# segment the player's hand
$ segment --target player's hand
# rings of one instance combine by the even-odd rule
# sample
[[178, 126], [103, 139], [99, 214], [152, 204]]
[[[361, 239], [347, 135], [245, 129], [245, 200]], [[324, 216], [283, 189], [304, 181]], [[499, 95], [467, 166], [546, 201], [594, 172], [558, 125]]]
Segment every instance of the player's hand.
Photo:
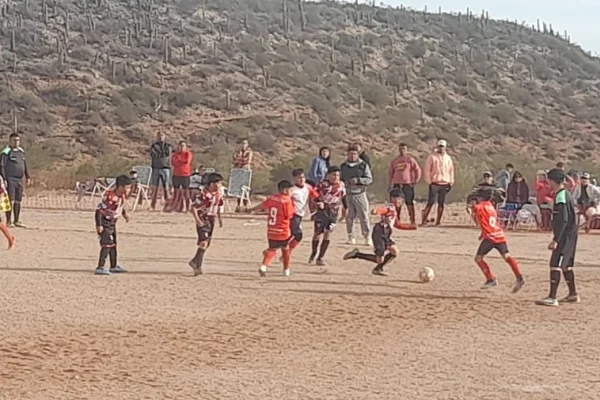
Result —
[[32, 182], [33, 181], [29, 178], [27, 178], [26, 181], [26, 186], [31, 186]]
[[223, 221], [220, 219], [219, 218], [218, 225], [219, 223], [219, 228], [223, 228]]
[[320, 209], [324, 209], [325, 207], [324, 203], [323, 202], [319, 202], [318, 201], [317, 206]]
[[553, 240], [549, 243], [548, 248], [550, 250], [555, 250], [557, 247], [557, 242]]
[[372, 209], [370, 213], [372, 215], [377, 215], [377, 211], [376, 209]]
[[483, 235], [480, 234], [478, 238], [479, 241], [483, 240]]
[[103, 230], [104, 230], [102, 226], [97, 226], [96, 229], [97, 234], [102, 234]]

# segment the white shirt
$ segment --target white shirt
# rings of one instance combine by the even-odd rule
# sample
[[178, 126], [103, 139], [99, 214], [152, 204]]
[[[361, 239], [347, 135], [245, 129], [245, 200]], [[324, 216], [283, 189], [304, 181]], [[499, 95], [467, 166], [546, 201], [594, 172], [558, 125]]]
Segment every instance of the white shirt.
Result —
[[305, 210], [309, 200], [310, 195], [312, 188], [306, 183], [303, 187], [299, 187], [295, 185], [292, 188], [291, 198], [295, 209], [295, 214], [301, 217], [305, 216]]

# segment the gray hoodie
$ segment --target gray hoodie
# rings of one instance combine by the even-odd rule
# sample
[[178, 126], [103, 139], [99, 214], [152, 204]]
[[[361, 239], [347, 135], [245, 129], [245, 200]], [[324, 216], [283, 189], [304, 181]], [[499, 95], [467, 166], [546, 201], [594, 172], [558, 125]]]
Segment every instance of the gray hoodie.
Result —
[[[373, 181], [371, 170], [368, 164], [363, 161], [360, 158], [358, 161], [352, 163], [348, 161], [342, 163], [340, 167], [341, 173], [341, 180], [345, 183], [347, 192], [350, 195], [358, 195], [366, 192], [366, 189]], [[356, 184], [350, 184], [349, 182], [352, 178], [356, 178], [359, 182]]]

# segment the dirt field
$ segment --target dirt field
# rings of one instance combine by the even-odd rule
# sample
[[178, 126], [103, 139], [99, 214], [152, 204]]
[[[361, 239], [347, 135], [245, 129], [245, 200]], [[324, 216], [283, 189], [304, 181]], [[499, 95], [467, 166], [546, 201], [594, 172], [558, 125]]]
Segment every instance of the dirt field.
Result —
[[[346, 250], [344, 229], [337, 230], [328, 257], [330, 264], [326, 269], [305, 265], [309, 248], [305, 242], [294, 255], [293, 276], [285, 279], [278, 264], [267, 279], [259, 279], [256, 272], [265, 243], [262, 217], [251, 224], [245, 219], [227, 219], [206, 256], [204, 277], [192, 278], [187, 262], [195, 251], [195, 235], [190, 216], [138, 213], [129, 225], [120, 220], [120, 260], [130, 274], [100, 278], [93, 275], [98, 250], [91, 213], [24, 211], [29, 230], [16, 230], [18, 242], [15, 252], [2, 251], [0, 269], [0, 399], [137, 399], [452, 399], [579, 400], [600, 398], [600, 288], [597, 237], [581, 235], [576, 274], [583, 303], [552, 308], [535, 307], [533, 301], [547, 294], [547, 234], [510, 233], [510, 249], [521, 262], [528, 283], [518, 295], [510, 295], [511, 270], [494, 255], [490, 262], [501, 284], [489, 293], [478, 290], [484, 279], [472, 260], [478, 237], [476, 230], [431, 228], [395, 233], [404, 255], [390, 266], [391, 277], [381, 278], [370, 275], [371, 264], [340, 261]], [[415, 283], [419, 267], [432, 266], [438, 275], [433, 283]]]

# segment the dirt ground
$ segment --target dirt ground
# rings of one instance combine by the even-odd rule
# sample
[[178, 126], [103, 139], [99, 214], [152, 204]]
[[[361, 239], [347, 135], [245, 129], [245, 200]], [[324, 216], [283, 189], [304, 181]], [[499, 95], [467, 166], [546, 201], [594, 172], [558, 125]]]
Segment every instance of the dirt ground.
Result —
[[[265, 243], [264, 220], [225, 219], [225, 228], [216, 230], [214, 242], [206, 258], [205, 276], [193, 278], [187, 262], [195, 251], [195, 231], [190, 216], [137, 213], [129, 225], [120, 220], [119, 252], [122, 265], [132, 271], [125, 275], [105, 277], [93, 276], [98, 249], [91, 212], [24, 211], [24, 218], [31, 228], [17, 231], [17, 250], [0, 252], [0, 399], [121, 399], [452, 399], [579, 400], [600, 398], [600, 288], [597, 237], [581, 235], [576, 274], [583, 303], [548, 309], [533, 305], [534, 300], [547, 295], [548, 234], [509, 233], [511, 252], [520, 260], [528, 283], [518, 295], [511, 295], [512, 273], [495, 254], [490, 261], [501, 283], [495, 290], [480, 292], [483, 277], [471, 260], [477, 244], [477, 231], [469, 229], [429, 228], [395, 233], [403, 255], [391, 265], [389, 278], [373, 277], [368, 263], [340, 260], [346, 250], [344, 229], [336, 231], [325, 268], [306, 265], [309, 244], [304, 243], [293, 256], [293, 277], [284, 278], [277, 264], [267, 279], [258, 279], [257, 269]], [[427, 285], [415, 282], [420, 267], [434, 267], [437, 279]]]

